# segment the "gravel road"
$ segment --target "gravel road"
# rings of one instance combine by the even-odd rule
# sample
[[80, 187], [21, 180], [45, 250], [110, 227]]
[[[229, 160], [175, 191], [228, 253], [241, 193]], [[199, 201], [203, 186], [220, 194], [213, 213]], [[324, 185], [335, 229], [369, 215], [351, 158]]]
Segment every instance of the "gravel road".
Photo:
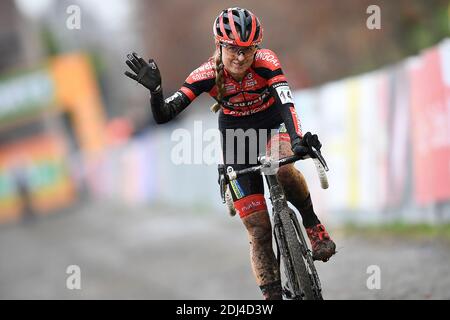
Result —
[[[245, 230], [239, 219], [215, 212], [195, 214], [178, 210], [161, 210], [140, 207], [128, 208], [118, 205], [96, 203], [82, 206], [75, 210], [47, 216], [27, 222], [0, 226], [0, 299], [262, 299], [259, 290], [254, 282], [249, 260], [248, 243]], [[448, 245], [435, 241], [416, 241], [390, 238], [380, 239], [347, 236], [338, 230], [330, 230], [338, 249], [338, 254], [326, 263], [318, 262], [317, 266], [322, 283], [325, 299], [450, 299], [450, 251]], [[66, 288], [67, 268], [71, 265], [78, 265], [81, 271], [81, 290], [70, 290]], [[368, 289], [367, 282], [372, 273], [368, 273], [368, 266], [378, 266], [380, 273], [380, 289]]]

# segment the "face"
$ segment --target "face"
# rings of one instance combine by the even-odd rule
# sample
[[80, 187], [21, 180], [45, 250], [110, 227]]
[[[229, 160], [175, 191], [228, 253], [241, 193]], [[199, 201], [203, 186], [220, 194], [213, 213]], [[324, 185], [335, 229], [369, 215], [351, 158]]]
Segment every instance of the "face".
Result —
[[246, 47], [241, 47], [229, 45], [222, 46], [222, 60], [225, 68], [235, 79], [240, 80], [245, 76], [246, 72], [253, 62], [255, 53], [257, 49], [256, 46]]

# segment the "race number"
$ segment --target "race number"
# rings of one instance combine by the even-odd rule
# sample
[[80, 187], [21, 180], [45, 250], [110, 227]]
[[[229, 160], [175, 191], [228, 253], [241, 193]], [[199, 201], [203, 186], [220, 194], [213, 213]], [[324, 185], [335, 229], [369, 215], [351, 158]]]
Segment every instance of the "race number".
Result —
[[289, 86], [285, 85], [286, 86], [280, 86], [276, 88], [277, 93], [282, 103], [283, 104], [290, 103], [294, 103], [293, 100], [292, 94], [290, 89]]

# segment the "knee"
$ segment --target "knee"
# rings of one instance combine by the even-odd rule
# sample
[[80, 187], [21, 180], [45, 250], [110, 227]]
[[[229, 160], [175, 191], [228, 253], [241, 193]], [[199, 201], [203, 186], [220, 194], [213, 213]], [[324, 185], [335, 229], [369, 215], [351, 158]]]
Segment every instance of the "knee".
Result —
[[277, 173], [277, 177], [279, 181], [283, 186], [287, 186], [293, 183], [295, 183], [295, 180], [296, 172], [299, 172], [295, 168], [293, 164], [289, 164], [291, 165], [287, 165], [280, 167]]
[[302, 173], [295, 168], [294, 165], [287, 165], [280, 168], [277, 174], [278, 181], [279, 181], [289, 201], [291, 201], [295, 198], [305, 199], [309, 194], [309, 190], [305, 179]]
[[270, 218], [267, 210], [263, 211], [256, 212], [242, 219], [246, 228], [251, 242], [253, 243], [262, 244], [267, 243], [271, 243], [271, 231], [272, 233]]

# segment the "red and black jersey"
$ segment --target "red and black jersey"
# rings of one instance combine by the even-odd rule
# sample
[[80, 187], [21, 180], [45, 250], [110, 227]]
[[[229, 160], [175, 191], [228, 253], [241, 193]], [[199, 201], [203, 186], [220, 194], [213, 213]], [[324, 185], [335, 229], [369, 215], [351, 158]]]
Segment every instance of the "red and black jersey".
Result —
[[[302, 138], [301, 128], [295, 110], [292, 94], [276, 54], [272, 51], [267, 49], [259, 49], [255, 54], [254, 61], [243, 80], [239, 82], [235, 80], [224, 69], [224, 80], [225, 92], [222, 100], [218, 102], [223, 106], [222, 110], [223, 114], [238, 119], [242, 117], [252, 117], [263, 111], [273, 111], [273, 114], [279, 114], [285, 124], [291, 138]], [[171, 117], [180, 112], [196, 98], [202, 93], [207, 92], [216, 100], [218, 91], [215, 80], [214, 60], [211, 58], [195, 70], [188, 76], [183, 85], [176, 93], [165, 101], [167, 104], [176, 100], [183, 100], [183, 102], [178, 101], [176, 108], [172, 108]]]

